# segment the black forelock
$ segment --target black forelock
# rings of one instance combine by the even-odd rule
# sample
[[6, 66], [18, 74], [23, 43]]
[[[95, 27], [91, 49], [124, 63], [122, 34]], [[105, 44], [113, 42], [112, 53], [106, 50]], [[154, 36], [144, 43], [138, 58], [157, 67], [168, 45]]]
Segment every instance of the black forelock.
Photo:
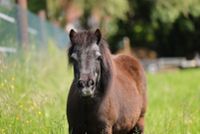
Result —
[[89, 31], [80, 31], [82, 32], [77, 32], [73, 37], [73, 39], [71, 39], [71, 45], [68, 50], [68, 57], [69, 63], [73, 63], [72, 62], [70, 57], [73, 52], [76, 45], [82, 46], [79, 48], [83, 48], [83, 49], [94, 42], [96, 39], [97, 41], [97, 38], [94, 33], [95, 32]]
[[71, 43], [75, 45], [88, 45], [92, 43], [96, 40], [97, 40], [97, 38], [93, 32], [91, 31], [84, 31], [80, 32], [77, 32], [75, 36], [73, 37], [73, 41]]

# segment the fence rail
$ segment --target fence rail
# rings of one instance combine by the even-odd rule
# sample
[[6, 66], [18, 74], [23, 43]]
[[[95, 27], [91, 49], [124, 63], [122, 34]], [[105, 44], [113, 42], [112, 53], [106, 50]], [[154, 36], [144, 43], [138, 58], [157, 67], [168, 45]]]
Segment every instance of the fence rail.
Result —
[[142, 63], [146, 71], [151, 72], [156, 72], [162, 70], [170, 69], [175, 68], [183, 68], [181, 69], [189, 68], [193, 68], [200, 67], [200, 56], [197, 54], [194, 59], [190, 60], [186, 60], [188, 59], [182, 57], [166, 58], [160, 58], [152, 60], [142, 60]]
[[0, 52], [7, 53], [16, 53], [16, 49], [14, 48], [4, 47], [0, 47]]
[[17, 49], [21, 48], [24, 42], [27, 43], [28, 47], [33, 48], [31, 47], [41, 48], [45, 48], [50, 43], [55, 44], [57, 47], [62, 48], [66, 47], [69, 43], [69, 40], [67, 35], [65, 31], [57, 26], [49, 22], [30, 12], [21, 8], [20, 6], [16, 5], [12, 5], [12, 7], [7, 7], [0, 4], [0, 52], [8, 52], [12, 53], [17, 51]]

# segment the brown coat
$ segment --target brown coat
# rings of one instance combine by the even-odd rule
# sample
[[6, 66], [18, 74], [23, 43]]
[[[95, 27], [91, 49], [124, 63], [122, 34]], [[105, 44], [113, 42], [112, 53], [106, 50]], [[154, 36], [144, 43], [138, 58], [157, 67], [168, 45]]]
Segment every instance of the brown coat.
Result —
[[101, 85], [98, 90], [101, 92], [92, 99], [88, 99], [80, 97], [78, 93], [75, 80], [74, 80], [70, 89], [67, 106], [67, 113], [69, 125], [69, 130], [73, 134], [85, 134], [87, 131], [87, 134], [131, 134], [134, 132], [144, 133], [144, 117], [146, 109], [147, 102], [146, 95], [146, 83], [145, 74], [143, 69], [141, 65], [136, 58], [130, 56], [124, 55], [118, 55], [112, 56], [107, 46], [105, 41], [101, 40], [101, 52], [103, 58], [101, 64], [102, 71], [101, 76]]

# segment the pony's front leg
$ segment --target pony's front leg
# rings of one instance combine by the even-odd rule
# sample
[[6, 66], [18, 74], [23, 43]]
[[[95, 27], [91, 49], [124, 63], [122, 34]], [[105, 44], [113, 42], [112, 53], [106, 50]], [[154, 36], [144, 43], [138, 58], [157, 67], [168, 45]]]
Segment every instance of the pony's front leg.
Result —
[[112, 127], [100, 127], [102, 128], [92, 129], [87, 132], [87, 134], [112, 134]]
[[127, 134], [144, 134], [144, 117], [140, 117], [133, 129]]
[[112, 127], [111, 126], [107, 126], [101, 130], [100, 133], [101, 134], [112, 134]]
[[74, 128], [70, 127], [69, 128], [69, 134], [85, 134], [85, 133], [84, 129], [75, 127]]

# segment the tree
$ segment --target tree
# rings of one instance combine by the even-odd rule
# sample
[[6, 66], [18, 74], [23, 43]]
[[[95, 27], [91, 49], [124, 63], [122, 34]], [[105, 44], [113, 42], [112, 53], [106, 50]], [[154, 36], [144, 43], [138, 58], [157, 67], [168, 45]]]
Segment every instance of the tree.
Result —
[[[74, 4], [79, 6], [82, 11], [83, 14], [81, 18], [82, 26], [84, 29], [88, 29], [91, 28], [88, 22], [93, 12], [94, 11], [98, 12], [100, 23], [99, 21], [100, 26], [102, 29], [108, 36], [115, 33], [117, 30], [116, 19], [120, 19], [124, 20], [129, 9], [128, 1], [126, 0], [104, 0], [106, 1], [98, 0], [56, 0], [58, 1], [52, 0], [47, 0], [48, 15], [51, 20], [55, 19], [63, 22], [64, 16], [67, 12], [67, 8], [68, 9], [70, 5]], [[105, 30], [108, 29], [105, 27], [109, 27], [109, 30]]]
[[37, 14], [40, 10], [46, 10], [47, 8], [46, 0], [27, 0], [28, 2], [28, 9], [32, 12]]
[[[124, 20], [129, 9], [128, 1], [126, 0], [104, 0], [106, 1], [98, 0], [74, 0], [74, 2], [79, 3], [81, 6], [83, 10], [83, 15], [81, 19], [82, 21], [83, 27], [86, 29], [90, 28], [88, 21], [91, 16], [93, 11], [97, 11], [99, 14], [100, 26], [104, 32], [104, 34], [108, 35], [108, 36], [115, 33], [117, 30], [116, 19], [120, 19]], [[105, 30], [109, 28], [109, 30]]]
[[199, 38], [200, 34], [200, 0], [169, 0], [165, 1], [161, 0], [129, 0], [130, 9], [128, 13], [126, 21], [118, 19], [117, 23], [120, 28], [114, 36], [110, 36], [109, 40], [113, 44], [112, 49], [114, 52], [121, 45], [116, 45], [125, 36], [129, 36], [131, 43], [135, 47], [145, 47], [157, 51], [159, 56], [184, 56], [189, 57], [196, 52], [200, 52], [200, 42]]
[[155, 30], [156, 33], [155, 33], [158, 39], [157, 51], [158, 51], [160, 56], [181, 56], [192, 57], [194, 56], [196, 52], [200, 52], [200, 42], [198, 38], [199, 34], [200, 26], [199, 28], [200, 20], [200, 1], [198, 0], [173, 0], [166, 1], [158, 0], [155, 4], [155, 6], [151, 16], [152, 18], [152, 22], [158, 25], [158, 29]]
[[[200, 33], [200, 0], [103, 0], [105, 1], [99, 0], [43, 0], [47, 2], [48, 18], [51, 20], [58, 20], [64, 27], [66, 23], [65, 15], [67, 12], [67, 10], [72, 3], [78, 6], [83, 14], [81, 18], [82, 26], [86, 29], [91, 28], [88, 22], [93, 14], [93, 12], [98, 12], [99, 25], [103, 31], [104, 35], [106, 35], [110, 42], [112, 51], [115, 52], [120, 46], [120, 41], [126, 36], [130, 38], [131, 43], [133, 47], [143, 47], [157, 51], [159, 56], [187, 56], [194, 55], [195, 51], [200, 52], [200, 39], [199, 41]], [[31, 10], [36, 11], [32, 6]], [[29, 0], [34, 1], [36, 0]]]

